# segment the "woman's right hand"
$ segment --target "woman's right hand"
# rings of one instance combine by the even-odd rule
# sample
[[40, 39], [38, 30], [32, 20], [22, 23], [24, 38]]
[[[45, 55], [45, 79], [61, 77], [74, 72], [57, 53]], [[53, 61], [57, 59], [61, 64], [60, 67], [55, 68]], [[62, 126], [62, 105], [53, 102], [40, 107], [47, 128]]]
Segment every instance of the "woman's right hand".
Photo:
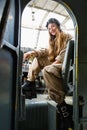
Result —
[[30, 59], [28, 58], [35, 57], [36, 56], [36, 52], [34, 51], [31, 51], [24, 53], [23, 59], [24, 61]]

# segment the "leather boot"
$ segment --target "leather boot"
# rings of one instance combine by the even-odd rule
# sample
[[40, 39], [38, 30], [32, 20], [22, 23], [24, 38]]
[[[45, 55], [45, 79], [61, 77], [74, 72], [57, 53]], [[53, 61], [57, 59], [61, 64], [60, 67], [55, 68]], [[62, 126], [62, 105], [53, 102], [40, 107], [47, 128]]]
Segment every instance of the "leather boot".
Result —
[[73, 107], [72, 106], [65, 103], [65, 100], [62, 104], [58, 104], [57, 107], [58, 110], [60, 114], [60, 127], [59, 125], [60, 129], [61, 130], [73, 130], [73, 122], [72, 118], [73, 112]]
[[29, 99], [36, 98], [37, 97], [36, 92], [36, 90], [35, 81], [30, 81], [26, 80], [22, 86], [22, 92], [25, 96], [25, 98]]

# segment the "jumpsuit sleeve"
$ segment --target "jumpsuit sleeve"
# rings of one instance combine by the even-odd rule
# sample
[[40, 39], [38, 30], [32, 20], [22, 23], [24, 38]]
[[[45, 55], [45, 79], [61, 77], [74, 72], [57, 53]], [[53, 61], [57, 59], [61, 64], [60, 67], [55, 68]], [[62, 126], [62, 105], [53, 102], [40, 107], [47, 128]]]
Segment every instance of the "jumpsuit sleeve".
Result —
[[[63, 49], [62, 49], [58, 55], [59, 56], [56, 56], [55, 60], [56, 60], [61, 63], [63, 63], [64, 58], [66, 50], [67, 44], [66, 45]], [[69, 42], [72, 38], [72, 37], [69, 33], [68, 35], [67, 33], [65, 42], [68, 43], [68, 40]]]
[[61, 63], [63, 63], [64, 55], [65, 55], [66, 47], [62, 50], [61, 50], [59, 54], [55, 59], [56, 60]]
[[35, 50], [37, 54], [37, 57], [44, 57], [48, 56], [48, 49], [46, 49], [42, 48], [44, 49]]

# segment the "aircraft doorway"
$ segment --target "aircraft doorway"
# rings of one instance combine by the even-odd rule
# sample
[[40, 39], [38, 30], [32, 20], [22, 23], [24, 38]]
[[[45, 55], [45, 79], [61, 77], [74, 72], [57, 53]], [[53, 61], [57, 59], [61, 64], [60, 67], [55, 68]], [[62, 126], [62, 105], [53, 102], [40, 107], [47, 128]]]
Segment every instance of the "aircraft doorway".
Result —
[[[49, 1], [43, 0], [43, 2], [37, 0], [35, 1], [30, 1], [25, 8], [22, 14], [21, 29], [21, 48], [23, 52], [24, 53], [28, 51], [30, 51], [41, 48], [46, 48], [48, 45], [48, 37], [49, 39], [48, 33], [46, 27], [46, 22], [47, 22], [49, 18], [55, 18], [59, 20], [61, 24], [61, 29], [65, 32], [71, 34], [72, 38], [72, 40], [76, 41], [75, 44], [77, 44], [77, 24], [74, 17], [72, 11], [68, 12], [68, 8], [64, 4], [55, 1], [47, 0]], [[45, 88], [45, 83], [43, 79], [42, 73], [40, 73], [38, 78], [36, 81], [36, 86], [39, 93], [38, 94], [37, 98], [33, 98], [30, 100], [26, 99], [26, 109], [29, 115], [31, 115], [32, 119], [32, 121], [30, 124], [30, 120], [31, 120], [27, 114], [27, 122], [25, 123], [25, 127], [31, 129], [31, 130], [36, 129], [45, 130], [57, 130], [58, 126], [57, 125], [56, 118], [57, 120], [56, 113], [56, 104], [54, 101], [47, 99], [48, 97], [48, 93], [46, 89]], [[27, 74], [30, 64], [31, 66], [32, 60], [31, 58], [29, 61], [27, 61], [23, 62], [23, 66], [22, 70], [25, 77], [23, 77], [23, 83], [26, 79]], [[34, 115], [36, 118], [36, 113], [39, 114], [39, 118], [37, 114], [37, 123], [35, 122]], [[50, 123], [52, 116], [54, 119], [54, 120], [51, 125]], [[76, 50], [74, 51], [77, 51], [77, 45], [75, 45]], [[70, 104], [72, 101], [72, 99], [70, 99]], [[32, 114], [31, 110], [32, 108], [33, 112]], [[21, 126], [21, 130], [22, 128], [24, 126]], [[77, 53], [78, 52], [74, 53], [77, 54]], [[42, 126], [40, 125], [41, 123], [42, 125]], [[43, 119], [44, 116], [44, 121]], [[34, 127], [35, 125], [35, 128]]]

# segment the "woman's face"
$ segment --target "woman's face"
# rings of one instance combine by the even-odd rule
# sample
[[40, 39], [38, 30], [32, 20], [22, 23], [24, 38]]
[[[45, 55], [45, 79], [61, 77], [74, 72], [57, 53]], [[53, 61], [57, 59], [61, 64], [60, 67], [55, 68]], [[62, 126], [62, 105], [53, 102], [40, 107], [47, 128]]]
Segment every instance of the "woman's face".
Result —
[[59, 31], [57, 25], [54, 23], [50, 23], [48, 26], [48, 30], [51, 35], [55, 36], [57, 32], [58, 34]]

